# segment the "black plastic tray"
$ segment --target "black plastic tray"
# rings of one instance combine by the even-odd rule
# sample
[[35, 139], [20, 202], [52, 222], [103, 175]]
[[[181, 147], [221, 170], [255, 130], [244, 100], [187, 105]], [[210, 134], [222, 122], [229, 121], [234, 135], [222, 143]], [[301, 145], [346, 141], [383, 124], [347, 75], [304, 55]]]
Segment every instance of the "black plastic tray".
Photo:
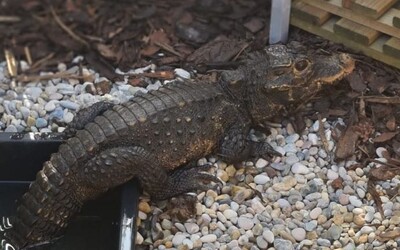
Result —
[[[122, 186], [105, 194], [100, 199], [86, 203], [81, 212], [70, 224], [64, 236], [53, 244], [32, 248], [30, 249], [45, 250], [107, 250], [133, 250], [135, 245], [137, 206], [139, 193], [137, 184], [134, 180]], [[8, 217], [14, 214], [16, 210], [16, 202], [27, 189], [31, 181], [35, 179], [36, 173], [41, 169], [44, 162], [49, 159], [51, 154], [57, 151], [58, 147], [62, 142], [62, 137], [55, 134], [38, 134], [30, 133], [26, 134], [4, 133], [0, 133], [0, 218], [3, 216]]]

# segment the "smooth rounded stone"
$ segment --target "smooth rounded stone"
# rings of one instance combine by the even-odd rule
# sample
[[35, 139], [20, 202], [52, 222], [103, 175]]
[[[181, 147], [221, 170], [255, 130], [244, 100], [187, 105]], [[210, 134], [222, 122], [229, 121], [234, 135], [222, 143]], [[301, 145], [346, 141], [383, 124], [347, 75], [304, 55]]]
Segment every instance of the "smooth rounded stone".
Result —
[[[260, 214], [266, 209], [264, 205], [260, 202], [259, 198], [256, 197], [251, 200], [251, 208], [253, 209], [256, 214]], [[232, 205], [231, 206], [232, 208]]]
[[183, 234], [175, 234], [172, 239], [172, 244], [177, 247], [178, 246], [182, 244], [184, 239], [187, 237]]
[[294, 127], [293, 127], [292, 123], [289, 122], [286, 126], [286, 131], [288, 135], [291, 135], [295, 133]]
[[288, 240], [280, 239], [275, 239], [274, 244], [274, 248], [277, 250], [289, 250], [294, 249], [293, 246], [292, 242]]
[[36, 119], [31, 116], [28, 116], [27, 121], [26, 123], [28, 127], [30, 127], [35, 126], [36, 122]]
[[3, 114], [5, 110], [3, 106], [3, 105], [0, 104], [0, 114]]
[[188, 249], [192, 249], [194, 248], [194, 244], [190, 239], [186, 239], [186, 238], [182, 241], [182, 245], [186, 245]]
[[[290, 194], [287, 199], [288, 201], [291, 205], [295, 205], [300, 201], [304, 200], [302, 199], [304, 198], [300, 195], [302, 194]], [[296, 207], [296, 209], [298, 209], [297, 206]]]
[[376, 230], [372, 227], [368, 226], [364, 226], [360, 229], [360, 233], [363, 234], [369, 234], [375, 231]]
[[354, 206], [355, 207], [361, 207], [362, 203], [361, 199], [360, 201], [358, 197], [351, 195], [350, 197], [349, 195], [349, 200], [350, 204]]
[[292, 176], [285, 176], [282, 180], [281, 182], [273, 184], [272, 188], [276, 191], [278, 192], [283, 191], [288, 191], [297, 184], [297, 180]]
[[271, 163], [271, 167], [279, 171], [282, 171], [286, 169], [286, 165], [280, 162], [276, 163]]
[[163, 84], [159, 81], [154, 82], [156, 83], [150, 84], [145, 88], [148, 90], [155, 90], [159, 89], [162, 85]]
[[275, 238], [274, 235], [274, 234], [271, 230], [267, 229], [263, 231], [262, 236], [268, 243], [273, 243]]
[[67, 108], [71, 110], [77, 110], [79, 108], [79, 104], [76, 103], [71, 101], [65, 100], [60, 101], [59, 103], [62, 107]]
[[40, 117], [36, 119], [35, 126], [38, 128], [42, 128], [47, 126], [48, 124], [47, 120], [43, 118], [40, 118]]
[[322, 213], [322, 209], [319, 207], [317, 207], [312, 210], [311, 211], [309, 214], [310, 218], [313, 220], [317, 219], [319, 215], [323, 214]]
[[258, 169], [266, 167], [268, 165], [268, 161], [264, 160], [266, 159], [260, 158], [259, 158], [256, 163], [256, 165], [255, 163], [256, 168], [260, 168]]
[[49, 99], [52, 100], [61, 100], [63, 97], [63, 95], [59, 93], [53, 93], [49, 95]]
[[318, 152], [318, 156], [321, 158], [326, 158], [328, 156], [325, 150], [324, 149], [320, 149]]
[[327, 231], [327, 238], [331, 240], [337, 240], [339, 239], [341, 234], [343, 230], [342, 227], [335, 224], [332, 224], [330, 228]]
[[297, 162], [293, 164], [291, 168], [292, 173], [297, 174], [308, 174], [310, 171], [310, 169], [306, 166], [303, 164], [299, 162]]
[[223, 214], [226, 219], [231, 220], [232, 218], [236, 218], [238, 216], [237, 212], [231, 209], [227, 209], [223, 211]]
[[198, 232], [199, 230], [199, 226], [195, 223], [185, 223], [184, 225], [186, 230], [189, 234], [193, 234]]
[[30, 113], [30, 109], [24, 106], [23, 105], [20, 109], [22, 115], [24, 119], [27, 119]]
[[296, 153], [298, 150], [294, 143], [289, 143], [285, 145], [284, 144], [283, 148], [286, 153]]
[[291, 231], [291, 234], [295, 240], [299, 242], [305, 239], [306, 237], [306, 231], [302, 228], [296, 228]]
[[278, 199], [277, 202], [278, 203], [280, 208], [291, 207], [290, 202], [285, 199]]
[[253, 228], [254, 224], [254, 221], [250, 218], [244, 216], [240, 216], [237, 223], [239, 228], [241, 228], [245, 230], [249, 230]]
[[163, 219], [161, 223], [161, 227], [166, 230], [171, 230], [171, 229], [173, 225], [173, 224], [170, 220], [164, 219]]
[[173, 225], [178, 229], [178, 230], [182, 232], [186, 232], [186, 230], [183, 224], [178, 222]]
[[214, 234], [209, 234], [204, 236], [203, 236], [199, 239], [204, 243], [211, 243], [216, 241], [217, 240], [217, 236]]
[[238, 240], [239, 245], [244, 245], [248, 243], [249, 241], [249, 237], [245, 234], [246, 235], [241, 235]]
[[292, 134], [286, 137], [285, 140], [287, 144], [294, 143], [300, 138], [299, 134], [295, 133], [293, 134]]
[[41, 94], [44, 91], [39, 87], [29, 87], [25, 89], [24, 93], [32, 98], [32, 100], [36, 102], [38, 98]]
[[58, 88], [56, 86], [52, 85], [53, 86], [46, 86], [44, 90], [46, 94], [50, 96], [52, 94], [56, 93]]
[[330, 180], [334, 180], [338, 178], [339, 176], [339, 174], [334, 171], [330, 169], [328, 169], [327, 174], [328, 179]]
[[388, 153], [386, 148], [382, 147], [378, 147], [377, 149], [376, 147], [376, 153], [379, 158], [385, 158], [385, 154], [387, 155]]
[[308, 135], [308, 139], [312, 144], [313, 145], [317, 145], [318, 143], [318, 136], [314, 133], [309, 133]]
[[317, 228], [317, 224], [318, 225], [316, 220], [311, 220], [313, 221], [306, 222], [304, 225], [304, 229], [309, 232], [313, 231]]
[[7, 127], [4, 131], [7, 132], [14, 133], [18, 132], [18, 131], [15, 125], [11, 124], [8, 126]]
[[343, 188], [343, 193], [345, 194], [349, 194], [350, 195], [355, 193], [354, 189], [351, 187], [347, 185]]
[[322, 196], [322, 194], [317, 192], [313, 193], [312, 193], [305, 196], [305, 199], [309, 201], [314, 201], [320, 199]]
[[63, 115], [63, 119], [65, 123], [69, 123], [72, 122], [72, 121], [74, 117], [74, 116], [71, 112], [67, 112]]
[[258, 236], [260, 236], [263, 232], [263, 226], [259, 223], [257, 223], [252, 229], [252, 231], [253, 235]]
[[318, 151], [318, 148], [316, 147], [310, 147], [308, 153], [309, 151], [309, 154], [313, 156], [316, 155], [317, 155]]
[[174, 71], [176, 75], [182, 78], [188, 79], [192, 77], [191, 76], [189, 72], [181, 68], [176, 68]]
[[54, 111], [50, 113], [49, 118], [49, 120], [63, 121], [64, 112], [63, 111], [61, 107], [57, 107]]
[[270, 181], [270, 178], [265, 174], [258, 174], [260, 175], [256, 175], [254, 178], [254, 183], [255, 183], [259, 185], [264, 185]]
[[394, 215], [390, 218], [389, 223], [389, 224], [393, 225], [397, 225], [396, 226], [400, 224], [400, 217], [395, 215]]
[[267, 249], [268, 245], [268, 243], [262, 236], [258, 236], [256, 239], [256, 243], [259, 248], [262, 249]]
[[320, 246], [329, 247], [331, 246], [331, 242], [327, 239], [324, 239], [320, 238], [318, 239], [317, 240], [317, 244]]
[[74, 94], [74, 86], [70, 84], [66, 83], [59, 83], [55, 86], [57, 87], [57, 92], [64, 95], [70, 95]]
[[359, 198], [363, 199], [365, 197], [366, 193], [363, 189], [359, 188], [357, 188], [356, 191]]
[[51, 112], [55, 110], [56, 106], [57, 101], [56, 103], [56, 101], [49, 101], [49, 102], [45, 104], [44, 108], [47, 112]]
[[298, 155], [290, 155], [286, 157], [285, 162], [287, 164], [291, 166], [292, 165], [295, 163], [299, 162], [301, 160], [296, 156]]

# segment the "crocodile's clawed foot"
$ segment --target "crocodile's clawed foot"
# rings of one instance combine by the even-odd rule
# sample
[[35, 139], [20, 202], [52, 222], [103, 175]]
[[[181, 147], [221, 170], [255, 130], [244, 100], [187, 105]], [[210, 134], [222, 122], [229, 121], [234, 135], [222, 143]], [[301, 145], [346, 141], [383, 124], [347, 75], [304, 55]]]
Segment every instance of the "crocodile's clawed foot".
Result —
[[255, 142], [253, 150], [253, 156], [256, 157], [261, 157], [265, 159], [269, 159], [273, 156], [277, 156], [281, 157], [282, 155], [282, 154], [274, 149], [268, 142], [262, 141], [260, 142]]
[[172, 178], [174, 185], [178, 189], [184, 191], [181, 193], [192, 192], [198, 190], [204, 190], [215, 189], [223, 184], [222, 180], [215, 176], [205, 171], [210, 169], [213, 165], [209, 163], [203, 165], [189, 168], [184, 168], [173, 171], [170, 176]]

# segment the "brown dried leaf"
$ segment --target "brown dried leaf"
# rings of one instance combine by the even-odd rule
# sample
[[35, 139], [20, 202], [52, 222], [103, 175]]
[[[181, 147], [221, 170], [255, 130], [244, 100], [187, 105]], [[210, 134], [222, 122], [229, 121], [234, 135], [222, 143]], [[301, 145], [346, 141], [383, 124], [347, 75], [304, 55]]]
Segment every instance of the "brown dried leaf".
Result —
[[334, 190], [341, 189], [343, 188], [343, 179], [340, 177], [336, 178], [338, 179], [333, 180], [331, 184], [332, 188], [334, 188]]
[[383, 212], [382, 202], [380, 198], [380, 196], [375, 187], [375, 182], [370, 179], [369, 180], [367, 186], [367, 191], [372, 197], [375, 203], [378, 210], [381, 214], [383, 217], [384, 215], [384, 210]]
[[355, 151], [357, 140], [358, 142], [359, 134], [354, 131], [353, 126], [349, 126], [339, 140], [337, 144], [336, 152], [335, 153], [337, 158], [341, 159], [345, 159], [353, 155]]
[[400, 237], [400, 229], [398, 226], [391, 231], [382, 232], [382, 233], [376, 236], [379, 241], [383, 242], [396, 239], [396, 238]]
[[372, 168], [369, 173], [369, 176], [370, 180], [377, 181], [383, 181], [390, 180], [400, 173], [400, 168], [394, 169], [395, 168], [390, 168], [386, 166], [382, 166], [378, 168]]
[[350, 74], [345, 78], [349, 81], [349, 82], [352, 89], [357, 92], [363, 92], [367, 87], [367, 86], [362, 78], [358, 73], [359, 72], [354, 72]]
[[392, 139], [392, 138], [398, 134], [398, 132], [385, 132], [380, 135], [374, 138], [373, 140], [375, 143], [379, 143], [387, 141]]
[[220, 37], [202, 46], [187, 57], [187, 61], [197, 64], [209, 62], [214, 62], [212, 63], [221, 62], [227, 62], [239, 53], [245, 44], [244, 43], [234, 39], [229, 39], [225, 37]]
[[255, 33], [262, 29], [264, 26], [264, 19], [254, 17], [249, 21], [244, 24], [244, 28], [245, 27], [253, 33]]
[[102, 56], [113, 61], [117, 59], [116, 53], [112, 50], [111, 46], [110, 46], [103, 44], [99, 43], [95, 45], [96, 48]]
[[388, 119], [385, 125], [386, 125], [386, 126], [390, 131], [394, 131], [396, 128], [396, 120], [394, 116], [392, 114]]

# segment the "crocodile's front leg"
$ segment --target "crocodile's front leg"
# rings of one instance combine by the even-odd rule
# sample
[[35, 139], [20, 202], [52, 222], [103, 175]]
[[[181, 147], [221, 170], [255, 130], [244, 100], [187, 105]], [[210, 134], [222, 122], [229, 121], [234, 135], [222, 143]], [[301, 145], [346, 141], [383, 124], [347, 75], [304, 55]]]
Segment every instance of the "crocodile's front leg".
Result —
[[165, 168], [157, 162], [154, 156], [143, 148], [138, 146], [133, 146], [125, 147], [121, 146], [104, 150], [97, 156], [90, 160], [79, 174], [78, 179], [80, 191], [85, 197], [80, 198], [83, 200], [92, 199], [108, 190], [125, 182], [135, 177], [139, 180], [142, 187], [152, 198], [160, 200], [166, 199], [192, 191], [210, 189], [212, 185], [205, 185], [204, 182], [221, 182], [218, 178], [203, 171], [210, 169], [210, 165], [181, 167], [168, 173]]
[[76, 133], [76, 131], [84, 128], [88, 123], [93, 122], [96, 117], [102, 114], [107, 110], [112, 108], [114, 105], [113, 103], [102, 101], [100, 101], [86, 108], [80, 110], [75, 116], [71, 123], [69, 123], [64, 132], [65, 136], [68, 138], [73, 137]]
[[260, 157], [267, 158], [272, 155], [281, 156], [281, 154], [273, 149], [273, 148], [268, 142], [264, 141], [258, 141], [258, 142], [250, 140], [249, 132], [250, 130], [250, 125], [246, 123], [236, 123], [233, 127], [229, 129], [225, 136], [220, 143], [220, 149], [217, 154], [221, 157], [227, 162], [236, 163], [250, 158], [251, 157]]

